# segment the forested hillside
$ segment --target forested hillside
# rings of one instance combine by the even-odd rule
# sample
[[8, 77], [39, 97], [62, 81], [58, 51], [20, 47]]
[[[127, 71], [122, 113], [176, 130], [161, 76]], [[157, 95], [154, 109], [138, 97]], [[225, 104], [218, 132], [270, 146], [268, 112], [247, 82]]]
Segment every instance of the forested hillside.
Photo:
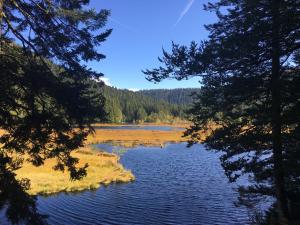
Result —
[[122, 122], [171, 122], [177, 119], [183, 119], [185, 115], [185, 111], [186, 107], [182, 105], [175, 104], [171, 104], [166, 101], [151, 97], [146, 95], [141, 92], [135, 92], [127, 90], [123, 90], [107, 86], [103, 87], [103, 93], [106, 99], [105, 108], [108, 115], [108, 121], [117, 123]]
[[156, 100], [163, 100], [169, 103], [183, 105], [187, 105], [192, 103], [193, 99], [191, 95], [194, 93], [199, 91], [201, 89], [195, 88], [178, 88], [176, 89], [160, 89], [146, 90], [142, 90], [138, 92], [141, 93], [141, 94], [149, 96], [155, 99]]

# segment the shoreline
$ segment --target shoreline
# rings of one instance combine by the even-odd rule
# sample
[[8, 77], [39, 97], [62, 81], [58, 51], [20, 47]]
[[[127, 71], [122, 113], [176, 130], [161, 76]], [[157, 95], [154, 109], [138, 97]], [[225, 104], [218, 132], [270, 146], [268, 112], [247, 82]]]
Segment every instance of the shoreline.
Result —
[[80, 160], [78, 166], [82, 166], [86, 163], [90, 164], [87, 170], [87, 176], [78, 181], [71, 181], [68, 172], [54, 171], [53, 167], [57, 161], [53, 160], [46, 160], [44, 165], [40, 167], [36, 167], [28, 163], [24, 163], [23, 167], [16, 171], [17, 177], [19, 179], [30, 179], [31, 187], [27, 192], [31, 195], [50, 195], [62, 192], [78, 192], [88, 190], [93, 190], [98, 189], [102, 185], [106, 186], [113, 183], [127, 183], [136, 180], [130, 170], [126, 170], [119, 162], [120, 157], [114, 154], [94, 150], [90, 147], [85, 147], [73, 152], [72, 156], [76, 157]]
[[186, 128], [190, 126], [192, 124], [189, 122], [181, 121], [183, 122], [167, 123], [152, 123], [148, 122], [140, 123], [96, 123], [91, 126], [109, 127], [113, 127], [115, 126], [122, 127], [128, 127], [133, 126], [131, 127], [138, 126], [162, 126], [182, 128]]
[[[57, 161], [53, 159], [46, 160], [45, 164], [40, 167], [36, 167], [26, 162], [21, 169], [16, 171], [17, 177], [19, 179], [26, 178], [31, 181], [31, 187], [27, 192], [32, 195], [50, 195], [62, 192], [78, 192], [88, 190], [93, 190], [98, 189], [102, 185], [106, 186], [112, 183], [126, 183], [134, 181], [135, 177], [130, 170], [126, 170], [119, 162], [120, 156], [112, 153], [102, 152], [101, 149], [97, 150], [93, 149], [93, 145], [110, 142], [115, 145], [130, 148], [138, 146], [145, 146], [162, 147], [167, 143], [175, 143], [186, 142], [187, 138], [182, 137], [184, 131], [173, 129], [169, 131], [153, 130], [132, 130], [126, 129], [122, 130], [112, 129], [96, 129], [94, 133], [88, 136], [85, 145], [87, 146], [77, 150], [72, 153], [72, 155], [80, 160], [78, 166], [82, 166], [86, 163], [88, 163], [87, 176], [78, 181], [70, 181], [68, 172], [54, 171], [53, 167]], [[107, 126], [119, 126], [115, 124], [107, 124]], [[137, 125], [131, 124], [131, 126], [144, 126], [142, 125]], [[149, 126], [153, 126], [153, 124], [146, 124]], [[127, 124], [123, 124], [123, 126], [128, 126]], [[164, 127], [168, 125], [160, 125]]]
[[146, 146], [162, 146], [166, 143], [171, 142], [178, 143], [187, 141], [187, 138], [182, 137], [184, 131], [180, 130], [163, 131], [155, 130], [130, 130], [100, 129], [96, 129], [94, 133], [88, 136], [86, 143], [92, 145], [111, 142], [115, 143], [119, 146], [128, 147], [133, 147], [141, 145]]

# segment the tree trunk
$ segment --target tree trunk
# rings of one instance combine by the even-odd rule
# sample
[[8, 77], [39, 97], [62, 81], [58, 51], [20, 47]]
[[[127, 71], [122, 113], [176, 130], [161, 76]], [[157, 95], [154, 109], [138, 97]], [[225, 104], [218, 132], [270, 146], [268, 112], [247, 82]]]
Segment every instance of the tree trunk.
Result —
[[279, 223], [282, 225], [289, 225], [289, 213], [287, 200], [285, 188], [284, 175], [283, 156], [282, 137], [281, 133], [282, 129], [281, 112], [281, 89], [280, 78], [281, 74], [280, 57], [280, 43], [279, 39], [280, 27], [279, 9], [281, 0], [273, 0], [272, 3], [272, 67], [271, 82], [272, 104], [272, 132], [273, 150], [274, 172], [274, 176], [275, 186], [277, 201], [277, 208], [279, 216]]

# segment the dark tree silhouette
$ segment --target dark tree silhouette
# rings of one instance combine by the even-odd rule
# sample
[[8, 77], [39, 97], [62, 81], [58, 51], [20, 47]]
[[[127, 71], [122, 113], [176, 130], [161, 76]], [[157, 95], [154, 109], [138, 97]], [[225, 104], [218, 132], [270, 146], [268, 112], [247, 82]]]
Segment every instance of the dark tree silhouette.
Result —
[[205, 142], [209, 149], [216, 149], [225, 153], [221, 158], [226, 175], [234, 182], [241, 176], [248, 175], [251, 182], [248, 186], [239, 187], [241, 195], [240, 202], [248, 205], [267, 196], [273, 196], [276, 200], [276, 208], [271, 217], [275, 217], [276, 224], [288, 224], [300, 216], [295, 212], [299, 211], [300, 185], [299, 145], [300, 141], [299, 128], [299, 114], [300, 76], [299, 69], [300, 33], [300, 1], [279, 0], [267, 1], [262, 0], [254, 1], [246, 1], [222, 0], [215, 3], [208, 3], [204, 9], [215, 12], [219, 21], [206, 27], [210, 33], [208, 40], [202, 42], [198, 45], [193, 42], [189, 47], [173, 44], [172, 53], [163, 52], [163, 58], [158, 59], [165, 65], [152, 70], [144, 71], [148, 80], [158, 82], [165, 78], [184, 79], [196, 76], [201, 77], [202, 89], [191, 110], [193, 125], [184, 134], [191, 137], [190, 145], [196, 142], [200, 139], [199, 131], [209, 129], [214, 125], [214, 130]]
[[0, 0], [0, 20], [1, 24], [0, 43], [0, 133], [0, 208], [5, 208], [8, 219], [13, 223], [24, 222], [30, 224], [43, 224], [43, 216], [38, 214], [35, 204], [35, 199], [24, 192], [29, 188], [30, 180], [17, 180], [14, 171], [21, 167], [25, 159], [36, 166], [42, 165], [46, 159], [53, 158], [57, 159], [57, 164], [54, 169], [63, 171], [67, 170], [70, 174], [70, 179], [80, 179], [86, 175], [86, 164], [82, 169], [77, 166], [78, 160], [70, 155], [72, 151], [82, 146], [87, 135], [93, 131], [91, 125], [95, 120], [104, 117], [104, 99], [100, 91], [101, 83], [90, 82], [91, 78], [95, 79], [102, 75], [88, 68], [84, 63], [91, 60], [102, 60], [105, 56], [98, 52], [97, 48], [110, 34], [111, 30], [100, 31], [104, 27], [110, 11], [104, 10], [97, 12], [88, 8], [89, 0]]

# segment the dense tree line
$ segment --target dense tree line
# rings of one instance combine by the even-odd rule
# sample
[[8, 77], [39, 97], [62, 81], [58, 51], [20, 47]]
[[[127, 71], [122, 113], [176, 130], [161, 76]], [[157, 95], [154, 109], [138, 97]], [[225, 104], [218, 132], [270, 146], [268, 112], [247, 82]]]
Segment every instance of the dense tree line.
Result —
[[221, 162], [230, 181], [234, 182], [246, 176], [249, 182], [241, 184], [239, 203], [254, 209], [260, 203], [273, 199], [274, 204], [261, 215], [256, 214], [256, 223], [277, 225], [300, 224], [300, 119], [299, 114], [300, 108], [300, 1], [280, 0], [265, 1], [227, 0], [206, 4], [205, 9], [216, 13], [218, 17], [218, 22], [206, 26], [209, 32], [209, 39], [198, 44], [192, 42], [190, 46], [181, 46], [174, 43], [171, 53], [164, 51], [160, 61], [165, 65], [155, 69], [144, 71], [148, 80], [157, 82], [169, 77], [180, 80], [198, 75], [201, 79], [202, 88], [191, 111], [193, 125], [184, 133], [190, 137], [190, 144], [197, 143], [200, 138], [199, 131], [204, 130], [212, 130], [205, 142], [208, 149], [213, 149], [223, 152]]
[[183, 105], [172, 104], [160, 99], [156, 99], [149, 96], [143, 94], [143, 92], [134, 92], [129, 90], [123, 89], [119, 89], [107, 86], [103, 87], [103, 94], [106, 100], [105, 107], [107, 114], [107, 120], [110, 122], [114, 122], [118, 123], [123, 122], [172, 122], [176, 118], [181, 119], [185, 119], [185, 113], [186, 107], [182, 106]]
[[156, 100], [163, 100], [167, 102], [172, 104], [185, 105], [189, 105], [193, 103], [193, 95], [199, 92], [200, 88], [177, 88], [175, 89], [162, 89], [142, 90], [138, 92], [142, 94], [149, 96], [155, 99]]

